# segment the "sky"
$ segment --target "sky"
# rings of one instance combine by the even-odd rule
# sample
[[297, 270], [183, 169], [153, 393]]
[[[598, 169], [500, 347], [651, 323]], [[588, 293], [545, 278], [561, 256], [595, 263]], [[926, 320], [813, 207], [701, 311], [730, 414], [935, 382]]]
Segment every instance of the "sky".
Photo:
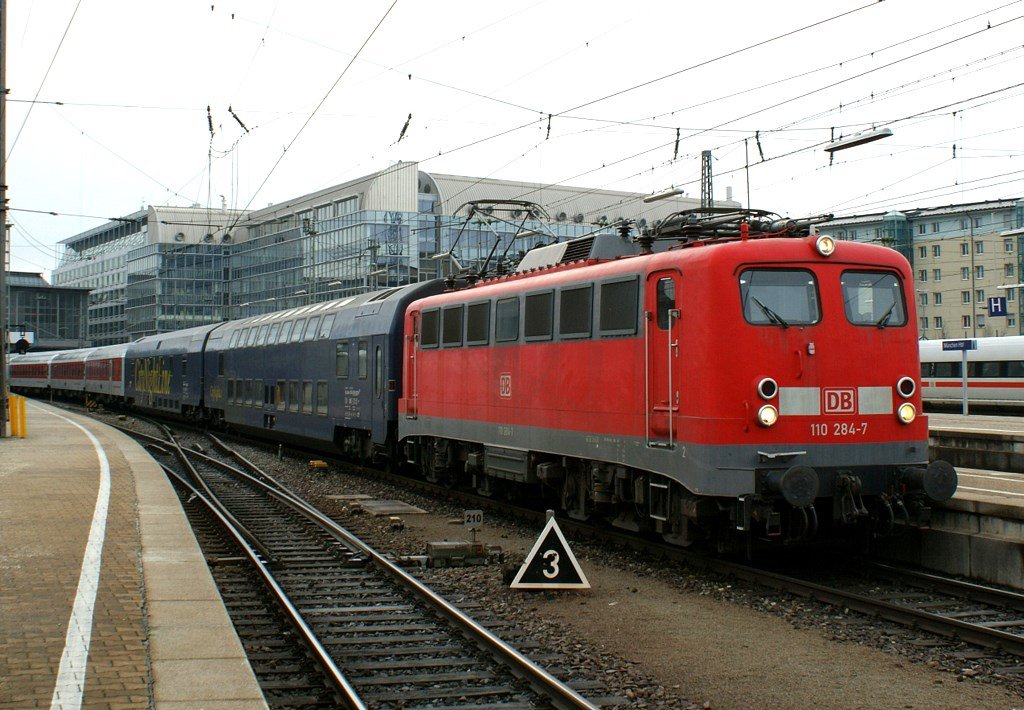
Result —
[[[574, 0], [463, 1], [367, 0], [358, 3], [268, 0], [13, 0], [4, 3], [8, 13], [6, 146], [12, 270], [49, 273], [59, 261], [59, 241], [152, 204], [256, 209], [366, 175], [401, 161], [416, 161], [428, 172], [649, 193], [678, 188], [700, 197], [701, 151], [711, 150], [716, 200], [731, 192], [740, 203], [794, 217], [834, 212], [837, 216], [1024, 196], [1024, 1], [862, 0], [702, 3], [637, 0], [624, 4]], [[886, 139], [830, 155], [822, 149], [832, 138], [884, 127], [894, 132]]]

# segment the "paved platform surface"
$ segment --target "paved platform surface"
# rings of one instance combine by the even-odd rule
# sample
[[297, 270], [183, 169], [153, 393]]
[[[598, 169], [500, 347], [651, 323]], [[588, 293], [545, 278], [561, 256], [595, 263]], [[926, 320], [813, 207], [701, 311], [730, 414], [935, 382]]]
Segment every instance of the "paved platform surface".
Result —
[[161, 470], [137, 444], [119, 432], [89, 419], [30, 400], [27, 407], [28, 438], [0, 440], [0, 707], [267, 707], [176, 496]]
[[929, 430], [946, 431], [960, 431], [974, 433], [982, 433], [1024, 437], [1024, 416], [1002, 415], [969, 415], [935, 412], [928, 412]]

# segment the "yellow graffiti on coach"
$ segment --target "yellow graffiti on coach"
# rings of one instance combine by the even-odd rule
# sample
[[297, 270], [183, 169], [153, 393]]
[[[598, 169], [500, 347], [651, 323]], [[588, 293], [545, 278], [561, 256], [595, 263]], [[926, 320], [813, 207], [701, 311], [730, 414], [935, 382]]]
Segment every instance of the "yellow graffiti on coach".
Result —
[[135, 386], [137, 391], [153, 394], [170, 394], [171, 372], [169, 367], [165, 362], [165, 358], [143, 358], [135, 362]]

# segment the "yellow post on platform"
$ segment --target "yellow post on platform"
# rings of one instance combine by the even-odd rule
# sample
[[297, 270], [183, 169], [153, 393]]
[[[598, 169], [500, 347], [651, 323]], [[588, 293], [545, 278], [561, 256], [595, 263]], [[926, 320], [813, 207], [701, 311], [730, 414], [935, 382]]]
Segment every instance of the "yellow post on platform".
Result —
[[10, 436], [13, 438], [19, 438], [20, 434], [18, 412], [18, 395], [10, 394], [8, 400], [8, 412], [10, 427]]
[[10, 428], [10, 436], [13, 438], [20, 437], [19, 423], [18, 418], [18, 396], [14, 394], [10, 394], [8, 398], [8, 413]]
[[12, 394], [9, 399], [11, 433], [11, 437], [26, 438], [26, 411], [25, 398], [21, 396]]

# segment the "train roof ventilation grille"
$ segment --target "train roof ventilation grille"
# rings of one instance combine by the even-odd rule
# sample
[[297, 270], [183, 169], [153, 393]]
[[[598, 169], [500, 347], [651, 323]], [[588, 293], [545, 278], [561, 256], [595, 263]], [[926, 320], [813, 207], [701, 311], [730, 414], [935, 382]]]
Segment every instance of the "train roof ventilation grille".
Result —
[[559, 263], [567, 263], [578, 260], [588, 258], [591, 254], [595, 239], [595, 236], [591, 236], [574, 240], [567, 243], [565, 251]]

